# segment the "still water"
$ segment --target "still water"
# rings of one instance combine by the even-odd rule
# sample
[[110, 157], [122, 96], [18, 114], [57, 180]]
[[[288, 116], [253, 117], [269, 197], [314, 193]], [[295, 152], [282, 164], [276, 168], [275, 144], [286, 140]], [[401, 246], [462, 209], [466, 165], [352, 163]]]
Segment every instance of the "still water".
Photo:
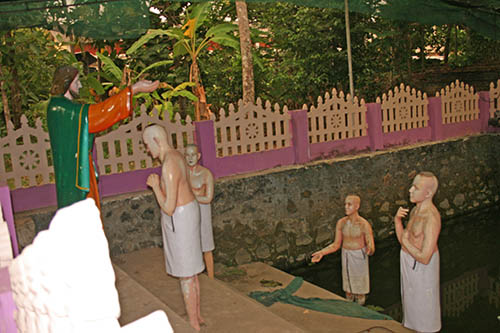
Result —
[[[495, 207], [486, 212], [475, 213], [448, 220], [443, 219], [441, 235], [439, 241], [440, 258], [442, 333], [489, 333], [500, 332], [500, 320], [496, 318], [500, 315], [500, 207]], [[401, 322], [399, 255], [400, 247], [395, 237], [390, 240], [376, 243], [376, 252], [370, 259], [370, 268], [371, 290], [366, 304], [383, 308], [383, 312]], [[340, 252], [324, 257], [320, 263], [292, 269], [289, 273], [296, 276], [301, 276], [307, 281], [343, 296], [342, 286]]]

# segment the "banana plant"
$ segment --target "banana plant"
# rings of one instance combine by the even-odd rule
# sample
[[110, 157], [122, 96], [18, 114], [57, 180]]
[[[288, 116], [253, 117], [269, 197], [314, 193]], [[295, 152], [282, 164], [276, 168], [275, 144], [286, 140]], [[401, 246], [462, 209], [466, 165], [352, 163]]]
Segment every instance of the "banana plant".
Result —
[[[138, 73], [132, 76], [130, 71], [126, 66], [123, 70], [116, 65], [112, 59], [101, 53], [96, 53], [102, 64], [100, 76], [110, 82], [104, 83], [99, 82], [95, 76], [89, 75], [87, 78], [88, 85], [99, 95], [103, 94], [107, 89], [111, 88], [110, 94], [114, 94], [126, 86], [137, 81], [148, 71], [157, 67], [172, 64], [173, 60], [165, 60], [156, 62], [148, 66]], [[141, 93], [134, 96], [134, 100], [142, 98], [146, 107], [153, 106], [158, 109], [160, 117], [163, 117], [167, 112], [171, 121], [174, 116], [174, 109], [172, 101], [173, 97], [183, 96], [193, 101], [197, 100], [196, 96], [189, 92], [186, 88], [194, 85], [194, 83], [186, 82], [182, 83], [175, 87], [163, 82], [160, 85], [160, 89], [166, 89], [166, 91], [160, 94], [156, 91], [149, 93]]]
[[185, 55], [189, 55], [191, 62], [190, 68], [189, 81], [194, 83], [193, 87], [193, 91], [197, 98], [195, 105], [195, 119], [197, 121], [208, 117], [208, 110], [206, 110], [206, 99], [203, 86], [201, 83], [200, 73], [197, 60], [200, 53], [211, 43], [215, 43], [232, 48], [239, 52], [239, 40], [234, 36], [233, 32], [238, 29], [237, 25], [229, 23], [222, 23], [209, 28], [203, 36], [198, 36], [197, 31], [203, 24], [206, 20], [210, 6], [210, 2], [204, 2], [191, 6], [182, 28], [175, 27], [166, 30], [162, 29], [154, 29], [150, 30], [130, 47], [126, 53], [130, 55], [153, 38], [160, 37], [165, 35], [176, 40], [176, 42], [173, 47], [173, 58]]

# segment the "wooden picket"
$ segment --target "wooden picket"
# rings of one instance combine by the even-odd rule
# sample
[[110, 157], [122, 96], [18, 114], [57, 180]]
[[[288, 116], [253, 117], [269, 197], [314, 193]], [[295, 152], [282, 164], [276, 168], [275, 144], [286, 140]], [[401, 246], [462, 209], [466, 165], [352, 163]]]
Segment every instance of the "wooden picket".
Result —
[[317, 106], [312, 106], [308, 112], [309, 140], [310, 143], [315, 143], [339, 140], [367, 136], [366, 106], [364, 100], [358, 101], [358, 98], [351, 99], [350, 95], [344, 96], [343, 92], [337, 93], [336, 89], [332, 89], [332, 96], [327, 92], [325, 95], [324, 101], [320, 95], [317, 101]]

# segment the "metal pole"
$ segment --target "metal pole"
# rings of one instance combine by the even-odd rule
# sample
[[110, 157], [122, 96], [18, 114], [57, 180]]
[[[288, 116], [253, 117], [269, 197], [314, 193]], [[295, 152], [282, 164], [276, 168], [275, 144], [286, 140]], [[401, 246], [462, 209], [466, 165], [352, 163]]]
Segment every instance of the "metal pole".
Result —
[[354, 89], [353, 80], [352, 65], [351, 44], [350, 36], [349, 17], [348, 0], [345, 0], [345, 12], [346, 34], [347, 45], [348, 59], [348, 65], [349, 83], [351, 99], [354, 97]]

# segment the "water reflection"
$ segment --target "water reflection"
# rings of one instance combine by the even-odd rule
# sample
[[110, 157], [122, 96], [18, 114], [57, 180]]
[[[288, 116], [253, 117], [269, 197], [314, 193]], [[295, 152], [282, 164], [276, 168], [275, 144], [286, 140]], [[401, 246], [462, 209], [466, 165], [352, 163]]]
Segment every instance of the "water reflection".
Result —
[[[442, 332], [500, 332], [500, 322], [497, 318], [500, 314], [500, 209], [496, 207], [487, 212], [471, 214], [450, 220], [443, 220], [443, 227], [439, 241], [441, 261], [441, 300], [443, 325]], [[399, 257], [400, 246], [395, 238], [377, 244], [376, 254], [370, 259], [371, 292], [366, 303], [384, 308], [384, 312], [388, 314], [396, 320], [401, 321]], [[342, 288], [340, 254], [334, 254], [325, 257], [320, 263], [294, 269], [289, 272], [294, 275], [301, 276], [308, 281], [343, 296]]]

